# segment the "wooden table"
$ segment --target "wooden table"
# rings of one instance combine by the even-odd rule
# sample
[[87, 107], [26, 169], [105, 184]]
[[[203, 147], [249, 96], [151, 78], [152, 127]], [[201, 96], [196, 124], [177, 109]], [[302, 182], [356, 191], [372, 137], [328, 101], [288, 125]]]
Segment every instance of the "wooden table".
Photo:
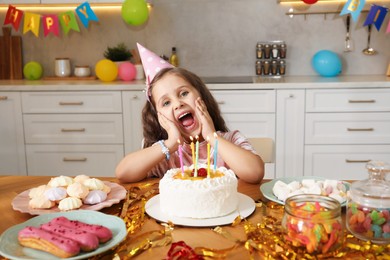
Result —
[[[0, 176], [0, 210], [2, 217], [0, 224], [0, 233], [2, 233], [8, 228], [12, 226], [23, 222], [33, 217], [32, 215], [13, 210], [11, 203], [15, 196], [24, 191], [37, 186], [48, 183], [51, 177], [45, 176]], [[233, 246], [234, 243], [225, 239], [211, 230], [211, 228], [203, 228], [175, 227], [173, 234], [174, 241], [178, 241], [182, 240], [192, 247], [205, 246], [218, 249], [224, 249]], [[249, 196], [257, 201], [263, 198], [259, 188], [260, 184], [249, 184], [239, 180], [238, 191]], [[157, 255], [159, 259], [165, 258], [170, 246], [154, 248], [141, 254], [137, 259], [156, 259]], [[148, 218], [142, 228], [138, 233], [161, 229], [161, 225], [152, 219]], [[230, 226], [225, 226], [236, 238], [245, 239], [245, 234], [242, 228], [238, 229]], [[146, 183], [157, 183], [160, 179], [149, 179], [147, 180], [133, 184], [122, 184], [127, 190], [133, 186], [140, 186]], [[108, 208], [102, 209], [103, 213], [114, 214], [120, 212], [121, 203]], [[247, 254], [246, 250], [242, 247], [241, 249], [235, 250], [233, 254], [229, 254], [229, 258], [233, 259], [242, 257], [243, 254]], [[261, 216], [260, 209], [256, 209], [254, 213], [248, 219], [254, 222], [259, 220]], [[110, 178], [99, 177], [98, 179], [119, 183], [114, 177]]]

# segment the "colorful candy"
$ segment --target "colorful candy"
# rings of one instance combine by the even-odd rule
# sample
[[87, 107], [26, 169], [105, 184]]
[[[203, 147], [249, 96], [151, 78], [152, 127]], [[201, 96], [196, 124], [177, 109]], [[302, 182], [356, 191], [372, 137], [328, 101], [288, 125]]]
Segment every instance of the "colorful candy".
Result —
[[347, 227], [349, 231], [361, 239], [367, 240], [371, 240], [374, 242], [383, 242], [390, 243], [390, 209], [384, 209], [370, 208], [361, 206], [354, 202], [350, 202], [348, 205], [346, 221], [347, 221]]
[[[296, 247], [304, 247], [308, 253], [326, 253], [337, 248], [342, 244], [343, 234], [340, 205], [337, 201], [323, 196], [315, 195], [298, 195], [290, 198], [286, 201], [284, 217], [282, 223], [285, 233], [285, 240], [292, 245]], [[316, 197], [304, 202], [299, 202], [293, 200], [299, 197], [305, 198], [305, 196]], [[336, 204], [335, 208], [331, 207]]]

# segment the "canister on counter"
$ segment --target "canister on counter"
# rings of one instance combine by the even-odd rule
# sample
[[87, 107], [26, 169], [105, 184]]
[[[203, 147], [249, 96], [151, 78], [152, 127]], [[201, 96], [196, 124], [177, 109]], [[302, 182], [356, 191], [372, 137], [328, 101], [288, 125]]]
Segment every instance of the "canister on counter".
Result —
[[272, 60], [271, 63], [271, 74], [273, 75], [277, 75], [278, 73], [278, 64], [277, 60]]
[[270, 73], [270, 67], [271, 65], [269, 60], [265, 60], [264, 62], [263, 60], [263, 74], [265, 75], [269, 75]]
[[284, 60], [280, 60], [279, 63], [278, 68], [279, 66], [279, 74], [281, 75], [285, 75], [286, 69], [286, 64]]
[[269, 44], [265, 44], [264, 47], [264, 57], [265, 59], [269, 59], [271, 56], [271, 45]]
[[272, 57], [273, 59], [277, 59], [279, 56], [279, 51], [278, 46], [277, 44], [273, 44], [272, 47], [271, 54], [272, 52]]
[[284, 43], [280, 45], [279, 54], [280, 58], [284, 59], [285, 58], [286, 58], [287, 47], [286, 44], [285, 45]]
[[258, 60], [257, 59], [255, 67], [256, 69], [256, 75], [262, 75], [262, 61]]
[[263, 44], [259, 43], [257, 43], [256, 50], [256, 55], [257, 59], [262, 59], [263, 57]]

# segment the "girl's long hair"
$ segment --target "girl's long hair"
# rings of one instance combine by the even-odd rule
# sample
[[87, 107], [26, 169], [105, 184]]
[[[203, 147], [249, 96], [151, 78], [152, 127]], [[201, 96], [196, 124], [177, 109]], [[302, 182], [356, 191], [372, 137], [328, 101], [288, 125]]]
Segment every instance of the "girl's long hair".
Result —
[[[184, 79], [198, 91], [207, 108], [208, 111], [213, 121], [216, 131], [220, 131], [224, 132], [229, 131], [221, 114], [218, 104], [208, 88], [198, 76], [191, 72], [182, 68], [173, 67], [175, 68], [167, 68], [163, 69], [155, 76], [150, 85], [150, 93], [155, 83], [165, 75], [168, 74], [174, 74]], [[150, 102], [146, 102], [142, 112], [143, 133], [144, 139], [144, 148], [148, 147], [160, 140], [164, 140], [168, 139], [168, 134], [159, 123], [157, 113], [153, 99], [150, 96]]]

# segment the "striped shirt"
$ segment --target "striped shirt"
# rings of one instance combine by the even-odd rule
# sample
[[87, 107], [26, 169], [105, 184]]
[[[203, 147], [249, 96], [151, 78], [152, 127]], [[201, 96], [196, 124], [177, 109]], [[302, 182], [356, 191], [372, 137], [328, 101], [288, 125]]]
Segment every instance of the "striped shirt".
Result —
[[[161, 178], [169, 169], [176, 168], [180, 168], [180, 164], [179, 151], [175, 151], [177, 152], [171, 154], [169, 160], [163, 160], [157, 165], [148, 173], [148, 177], [157, 177]], [[222, 132], [218, 131], [218, 137], [227, 140], [236, 145], [250, 151], [255, 154], [257, 153], [244, 135], [243, 135], [237, 130], [233, 131], [227, 132]], [[193, 163], [191, 145], [185, 143], [182, 146], [183, 166], [191, 166]], [[207, 141], [199, 142], [199, 147], [198, 164], [207, 164]], [[224, 167], [229, 168], [229, 166], [223, 161], [221, 157], [217, 155], [217, 167]], [[214, 166], [214, 149], [215, 148], [211, 147], [210, 152], [210, 164]], [[195, 148], [195, 142], [194, 145]]]

